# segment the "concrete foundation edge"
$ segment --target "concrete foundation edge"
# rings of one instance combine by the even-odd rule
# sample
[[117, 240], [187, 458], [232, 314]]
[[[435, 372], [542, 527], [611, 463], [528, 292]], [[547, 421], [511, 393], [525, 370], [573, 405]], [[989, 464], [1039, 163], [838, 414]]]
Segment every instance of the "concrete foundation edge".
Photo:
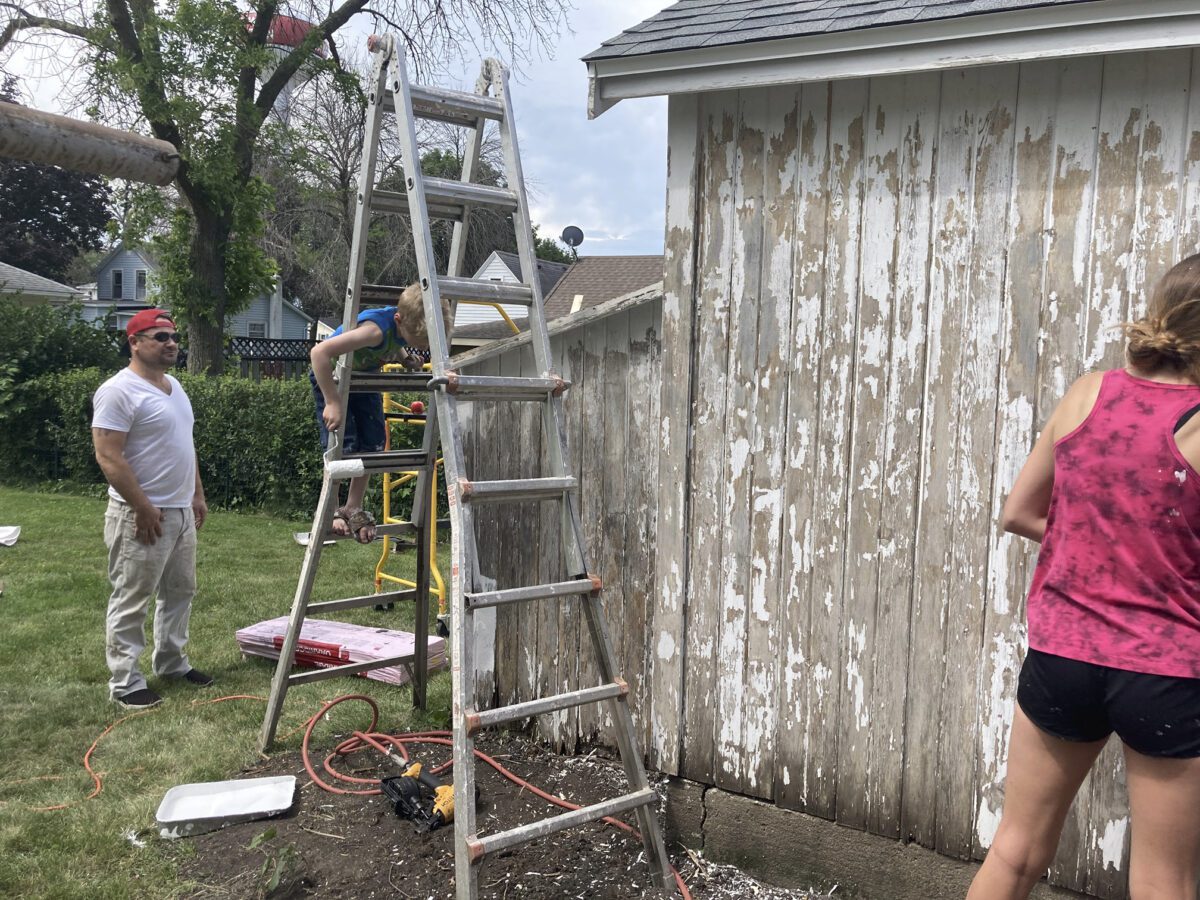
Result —
[[[668, 780], [666, 810], [666, 838], [673, 851], [685, 848], [703, 852], [704, 857], [714, 863], [735, 865], [764, 882], [785, 887], [808, 888], [827, 892], [836, 887], [835, 897], [868, 900], [963, 900], [979, 864], [952, 859], [924, 848], [837, 825], [833, 822], [678, 778]], [[1077, 900], [1085, 895], [1043, 884], [1039, 884], [1032, 896], [1038, 900]]]

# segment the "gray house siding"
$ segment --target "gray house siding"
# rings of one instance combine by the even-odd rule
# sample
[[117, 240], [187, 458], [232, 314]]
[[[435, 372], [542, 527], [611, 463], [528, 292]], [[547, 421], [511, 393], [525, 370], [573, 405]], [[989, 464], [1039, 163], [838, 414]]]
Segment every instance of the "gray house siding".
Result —
[[[263, 295], [255, 298], [246, 310], [226, 319], [226, 333], [236, 337], [264, 337], [303, 340], [308, 339], [310, 324], [304, 315], [292, 304], [286, 301], [282, 302], [282, 329], [280, 334], [272, 334], [270, 311], [271, 297]], [[261, 331], [256, 330], [252, 333], [252, 325], [261, 326]]]
[[[104, 262], [97, 272], [97, 301], [138, 301], [151, 302], [153, 291], [151, 273], [154, 267], [136, 250], [122, 250]], [[117, 278], [120, 283], [120, 296], [114, 296], [114, 273], [118, 273]], [[139, 284], [138, 273], [143, 272], [142, 290], [138, 289]]]

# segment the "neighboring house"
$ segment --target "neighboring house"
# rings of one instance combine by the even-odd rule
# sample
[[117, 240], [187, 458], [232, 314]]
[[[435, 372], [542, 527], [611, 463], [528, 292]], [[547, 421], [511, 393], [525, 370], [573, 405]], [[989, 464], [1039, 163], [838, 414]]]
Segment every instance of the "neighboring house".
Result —
[[342, 325], [342, 318], [335, 316], [323, 316], [318, 319], [316, 326], [316, 339], [319, 341], [331, 336], [336, 329]]
[[[493, 305], [462, 302], [457, 305], [454, 324], [455, 332], [455, 345], [459, 344], [458, 336], [463, 335], [465, 340], [478, 344], [488, 334], [508, 335], [513, 332]], [[506, 283], [524, 283], [518, 254], [501, 251], [493, 251], [473, 275], [474, 279], [496, 281]], [[542, 295], [545, 299], [569, 268], [568, 264], [538, 259], [537, 263], [539, 280]], [[501, 308], [514, 322], [527, 316], [527, 307], [514, 304], [501, 304]], [[494, 323], [495, 327], [487, 328], [474, 328], [482, 323]]]
[[[583, 309], [587, 309], [661, 281], [663, 273], [663, 255], [637, 255], [633, 256], [603, 256], [581, 257], [570, 265], [539, 261], [539, 266], [555, 267], [557, 277], [549, 290], [546, 286], [547, 278], [543, 276], [543, 298], [546, 321], [550, 322]], [[471, 322], [455, 328], [453, 343], [455, 351], [513, 335], [512, 329], [493, 312], [491, 322]], [[521, 307], [511, 307], [510, 316], [521, 331], [528, 329], [526, 310]], [[490, 257], [511, 257], [516, 266], [516, 255], [496, 252]], [[486, 264], [475, 277], [486, 278]], [[458, 321], [462, 320], [464, 306], [460, 304]]]
[[261, 295], [253, 299], [248, 307], [241, 312], [226, 318], [226, 332], [233, 336], [240, 337], [294, 340], [309, 340], [314, 319], [295, 304], [283, 298], [281, 284], [277, 283], [276, 291], [271, 295]]
[[[153, 256], [141, 249], [129, 249], [119, 242], [99, 263], [96, 270], [96, 301], [85, 306], [85, 316], [94, 321], [104, 319], [109, 328], [123, 329], [134, 312], [153, 305], [155, 293], [154, 279], [157, 263]], [[278, 288], [272, 295], [261, 295], [253, 299], [245, 311], [226, 317], [226, 332], [234, 337], [307, 340], [313, 319], [299, 307], [283, 298]]]
[[[682, 0], [590, 54], [592, 115], [627, 97], [668, 95], [665, 275], [660, 319], [588, 321], [586, 337], [558, 339], [583, 521], [652, 762], [671, 776], [666, 812], [709, 857], [762, 862], [778, 846], [776, 868], [824, 874], [854, 895], [895, 898], [962, 897], [976, 861], [996, 837], [1035, 546], [1000, 531], [1000, 509], [1032, 442], [1066, 387], [1083, 371], [1122, 364], [1120, 323], [1140, 314], [1148, 287], [1178, 259], [1200, 248], [1200, 7], [1172, 0], [904, 0], [781, 2]], [[1075, 802], [1049, 881], [1102, 898], [1126, 897], [1130, 833], [1119, 744], [1111, 744]], [[498, 624], [494, 648], [495, 691], [505, 704], [530, 700], [549, 685], [589, 686], [596, 672], [561, 648], [579, 646], [571, 617]], [[521, 420], [474, 417], [488, 478], [529, 477], [507, 445], [523, 446]], [[592, 738], [601, 719], [573, 713], [552, 722], [565, 743]], [[515, 354], [473, 371], [507, 374], [529, 370]], [[498, 566], [501, 581], [529, 583]]]
[[15, 298], [20, 304], [31, 305], [44, 302], [64, 305], [68, 303], [84, 301], [84, 294], [79, 290], [0, 261], [0, 296]]

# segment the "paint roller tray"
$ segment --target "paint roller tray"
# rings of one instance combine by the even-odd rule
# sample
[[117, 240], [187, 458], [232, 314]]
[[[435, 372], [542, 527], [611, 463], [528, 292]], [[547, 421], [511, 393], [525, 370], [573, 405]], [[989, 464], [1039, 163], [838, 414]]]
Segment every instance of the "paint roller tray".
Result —
[[226, 825], [264, 818], [284, 812], [292, 806], [296, 782], [294, 775], [178, 785], [168, 790], [155, 814], [163, 838], [179, 838], [218, 829]]

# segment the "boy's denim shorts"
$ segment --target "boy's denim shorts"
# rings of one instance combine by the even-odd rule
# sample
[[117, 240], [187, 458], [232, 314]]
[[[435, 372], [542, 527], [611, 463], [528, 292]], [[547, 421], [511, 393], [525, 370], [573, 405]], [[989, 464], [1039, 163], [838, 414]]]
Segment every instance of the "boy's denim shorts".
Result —
[[[378, 393], [351, 393], [348, 399], [344, 438], [342, 453], [374, 452], [384, 450], [386, 443], [386, 422], [383, 410], [382, 395]], [[310, 379], [315, 401], [315, 409], [322, 449], [327, 449], [329, 434], [322, 417], [325, 404], [324, 396], [310, 370]]]

